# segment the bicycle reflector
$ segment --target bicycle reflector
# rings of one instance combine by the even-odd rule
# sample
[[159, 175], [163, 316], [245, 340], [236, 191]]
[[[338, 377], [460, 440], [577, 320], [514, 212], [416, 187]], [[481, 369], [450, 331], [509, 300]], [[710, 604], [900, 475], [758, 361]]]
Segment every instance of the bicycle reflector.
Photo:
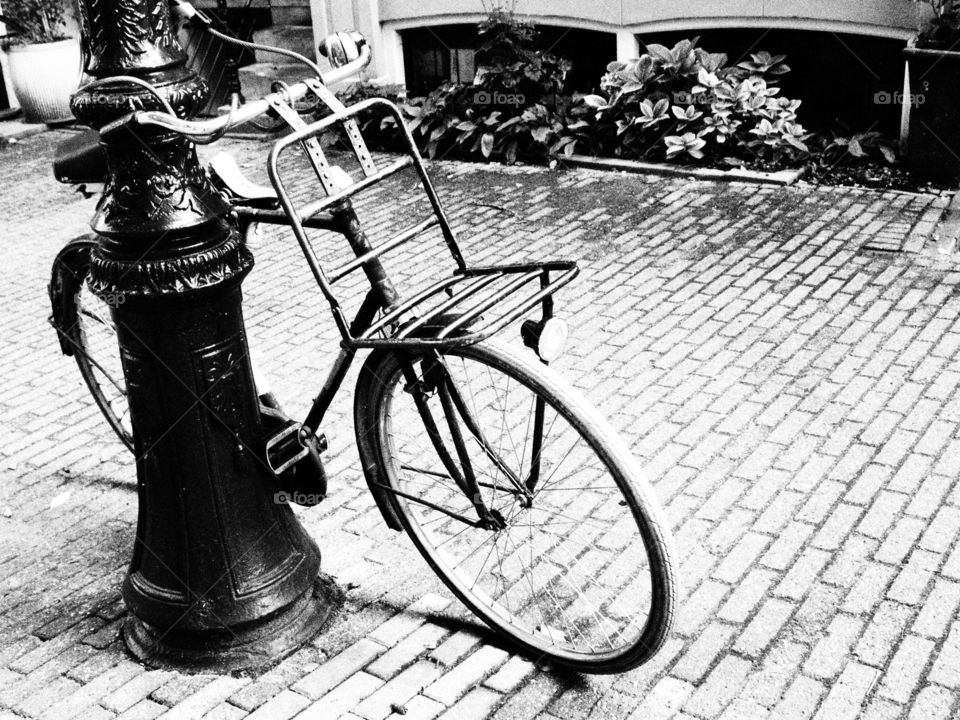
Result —
[[565, 346], [568, 335], [568, 328], [565, 322], [558, 318], [550, 318], [542, 321], [526, 320], [521, 324], [521, 337], [525, 345], [533, 349], [544, 362], [552, 362], [561, 354]]
[[358, 32], [337, 32], [328, 36], [320, 43], [319, 48], [320, 53], [329, 60], [330, 64], [335, 68], [341, 67], [356, 59], [360, 56], [360, 48], [365, 42], [365, 38]]

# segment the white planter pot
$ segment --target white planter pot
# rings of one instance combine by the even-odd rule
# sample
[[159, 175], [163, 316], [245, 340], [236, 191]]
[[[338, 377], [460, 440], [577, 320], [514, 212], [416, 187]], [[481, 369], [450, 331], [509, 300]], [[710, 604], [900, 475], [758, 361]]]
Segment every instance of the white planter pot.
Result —
[[81, 53], [78, 39], [72, 38], [54, 42], [10, 47], [7, 51], [11, 85], [27, 121], [49, 123], [64, 122], [74, 119], [69, 106], [70, 95], [77, 90], [80, 74]]

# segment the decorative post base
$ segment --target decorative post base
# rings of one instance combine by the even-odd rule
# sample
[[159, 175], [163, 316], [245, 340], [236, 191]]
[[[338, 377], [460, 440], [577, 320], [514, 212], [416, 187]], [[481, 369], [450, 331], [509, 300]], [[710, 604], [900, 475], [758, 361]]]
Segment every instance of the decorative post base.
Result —
[[310, 590], [277, 614], [250, 624], [200, 633], [194, 631], [166, 630], [149, 625], [132, 614], [128, 615], [124, 623], [123, 634], [126, 646], [134, 656], [152, 667], [203, 672], [228, 672], [265, 666], [288, 655], [317, 633], [344, 599], [341, 591], [328, 576], [320, 575]]
[[[278, 486], [264, 459], [264, 430], [250, 364], [241, 308], [241, 283], [254, 261], [227, 217], [231, 208], [212, 187], [190, 142], [171, 133], [142, 130], [106, 145], [109, 179], [92, 225], [100, 241], [90, 260], [90, 286], [96, 293], [124, 299], [112, 309], [121, 351], [137, 460], [139, 513], [133, 557], [121, 591], [129, 611], [123, 634], [132, 653], [149, 664], [183, 669], [227, 671], [260, 666], [279, 660], [315, 634], [338, 602], [337, 590], [328, 579], [319, 578], [320, 552], [288, 506], [275, 498]], [[147, 80], [181, 117], [193, 115], [206, 99], [206, 85], [187, 69], [170, 22], [167, 0], [82, 0], [82, 20], [93, 58], [88, 71], [99, 79], [129, 74]], [[156, 95], [136, 84], [121, 81], [79, 91], [72, 100], [72, 109], [81, 122], [97, 129], [135, 109], [160, 109]]]

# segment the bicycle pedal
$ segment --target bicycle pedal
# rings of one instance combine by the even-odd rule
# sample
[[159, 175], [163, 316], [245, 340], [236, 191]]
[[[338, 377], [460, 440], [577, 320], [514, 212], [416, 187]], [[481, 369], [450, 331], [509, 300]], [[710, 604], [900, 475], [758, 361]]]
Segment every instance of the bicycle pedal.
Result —
[[309, 455], [310, 449], [300, 438], [301, 423], [291, 422], [290, 424], [269, 439], [266, 444], [266, 458], [268, 465], [274, 474], [278, 476], [304, 458]]

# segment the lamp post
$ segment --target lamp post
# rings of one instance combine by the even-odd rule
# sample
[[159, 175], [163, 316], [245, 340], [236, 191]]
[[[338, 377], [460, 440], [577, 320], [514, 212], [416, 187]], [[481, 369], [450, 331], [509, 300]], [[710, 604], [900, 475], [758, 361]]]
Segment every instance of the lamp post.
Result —
[[[264, 664], [293, 650], [318, 630], [333, 606], [333, 589], [319, 580], [320, 552], [287, 505], [274, 502], [274, 478], [262, 460], [263, 432], [241, 310], [241, 283], [254, 261], [226, 216], [230, 208], [210, 185], [190, 141], [157, 130], [139, 130], [105, 145], [110, 176], [92, 223], [100, 242], [91, 259], [90, 283], [95, 292], [124, 298], [113, 310], [127, 387], [137, 459], [139, 513], [133, 557], [121, 591], [129, 612], [123, 631], [128, 649], [150, 664], [180, 668], [227, 670]], [[203, 81], [186, 68], [186, 55], [176, 40], [166, 0], [81, 0], [82, 19], [91, 57], [89, 72], [98, 79], [129, 75], [149, 83], [182, 116], [193, 115], [209, 93]], [[79, 122], [98, 128], [138, 108], [160, 109], [160, 102], [148, 87], [122, 80], [79, 91], [71, 102]]]

